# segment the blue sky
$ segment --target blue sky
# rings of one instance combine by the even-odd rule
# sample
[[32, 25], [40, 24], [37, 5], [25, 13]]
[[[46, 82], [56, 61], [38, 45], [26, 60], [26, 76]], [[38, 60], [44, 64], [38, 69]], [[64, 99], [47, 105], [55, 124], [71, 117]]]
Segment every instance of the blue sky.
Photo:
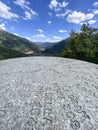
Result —
[[7, 31], [28, 39], [35, 42], [54, 42], [59, 41], [68, 37], [69, 35], [70, 30], [73, 29], [76, 31], [79, 31], [82, 24], [85, 23], [89, 24], [93, 27], [98, 27], [98, 1], [96, 0], [0, 0], [0, 28], [1, 28]]

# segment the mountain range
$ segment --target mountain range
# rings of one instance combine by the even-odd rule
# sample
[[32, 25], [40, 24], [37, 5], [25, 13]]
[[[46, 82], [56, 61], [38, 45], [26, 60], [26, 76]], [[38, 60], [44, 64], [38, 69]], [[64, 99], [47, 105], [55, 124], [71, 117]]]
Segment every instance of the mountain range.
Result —
[[0, 30], [0, 47], [1, 47], [14, 50], [18, 51], [25, 54], [35, 54], [41, 52], [42, 48], [36, 45], [32, 42], [24, 38], [22, 38], [13, 34], [10, 33], [3, 30]]
[[66, 46], [68, 42], [68, 39], [65, 39], [59, 42], [55, 43], [54, 43], [49, 47], [44, 50], [43, 53], [43, 54], [48, 55], [57, 56], [58, 55], [59, 57], [60, 54]]
[[35, 42], [35, 44], [43, 48], [44, 50], [47, 49], [51, 48], [59, 42]]
[[28, 56], [43, 55], [56, 55], [60, 53], [64, 48], [66, 45], [66, 40], [64, 40], [60, 42], [55, 43], [45, 42], [39, 42], [35, 43], [30, 41], [26, 39], [15, 35], [5, 31], [1, 29], [0, 30], [0, 59], [12, 58], [17, 57], [26, 56], [30, 55]]
[[81, 28], [81, 32], [78, 33], [72, 30], [70, 33], [70, 37], [59, 42], [54, 43], [44, 42], [46, 43], [41, 42], [35, 43], [30, 41], [26, 39], [15, 35], [10, 33], [3, 30], [0, 30], [0, 57], [1, 61], [3, 59], [19, 57], [30, 56], [58, 56], [62, 57], [69, 58], [77, 59], [91, 62], [96, 63], [98, 64], [98, 29], [96, 28], [89, 27], [89, 25], [85, 25], [84, 23]]

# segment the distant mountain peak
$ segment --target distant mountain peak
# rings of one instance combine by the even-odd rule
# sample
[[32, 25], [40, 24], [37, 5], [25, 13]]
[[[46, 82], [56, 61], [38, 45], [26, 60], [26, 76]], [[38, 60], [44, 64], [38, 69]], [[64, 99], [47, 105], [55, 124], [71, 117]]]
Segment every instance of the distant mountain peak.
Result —
[[32, 51], [32, 55], [33, 53], [34, 55], [41, 52], [41, 47], [38, 46], [32, 42], [26, 39], [15, 35], [8, 32], [4, 30], [0, 29], [0, 47], [4, 47], [3, 48], [15, 50], [25, 54], [30, 54]]

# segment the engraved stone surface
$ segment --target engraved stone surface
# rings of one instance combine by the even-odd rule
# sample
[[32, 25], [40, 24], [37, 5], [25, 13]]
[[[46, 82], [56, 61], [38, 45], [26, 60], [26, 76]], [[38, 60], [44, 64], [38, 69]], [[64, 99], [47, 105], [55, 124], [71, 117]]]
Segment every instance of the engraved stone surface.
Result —
[[19, 58], [0, 61], [0, 130], [98, 130], [98, 65], [86, 62], [71, 59], [67, 59], [55, 57], [29, 57], [25, 58]]

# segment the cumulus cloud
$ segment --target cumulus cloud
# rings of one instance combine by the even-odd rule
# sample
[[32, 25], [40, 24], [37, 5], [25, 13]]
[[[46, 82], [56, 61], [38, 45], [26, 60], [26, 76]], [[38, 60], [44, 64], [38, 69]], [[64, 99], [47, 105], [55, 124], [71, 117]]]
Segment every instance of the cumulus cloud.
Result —
[[61, 38], [62, 37], [54, 36], [52, 37], [55, 39], [60, 40]]
[[45, 35], [41, 34], [37, 34], [37, 37], [41, 38], [45, 38]]
[[88, 22], [89, 24], [93, 24], [97, 21], [95, 20], [89, 20]]
[[6, 30], [6, 28], [4, 23], [1, 23], [0, 25], [0, 29], [5, 30]]
[[58, 30], [59, 33], [66, 33], [68, 31], [64, 30]]
[[51, 43], [61, 41], [59, 39], [55, 39], [52, 37], [53, 38], [48, 38], [47, 37], [46, 42], [50, 42]]
[[98, 9], [94, 9], [93, 12], [96, 16], [98, 13]]
[[58, 36], [54, 36], [50, 38], [49, 37], [44, 41], [48, 42], [52, 42], [51, 43], [60, 41], [62, 38]]
[[2, 18], [9, 19], [18, 18], [18, 15], [14, 13], [11, 12], [11, 8], [4, 3], [0, 1], [0, 17]]
[[52, 22], [53, 21], [48, 21], [48, 25], [50, 25]]
[[63, 8], [65, 8], [68, 4], [68, 2], [62, 1], [64, 2], [59, 2], [56, 0], [51, 0], [50, 5], [49, 3], [49, 8], [52, 9], [56, 10], [54, 11], [59, 11]]
[[72, 12], [71, 10], [67, 9], [66, 9], [64, 13], [58, 13], [57, 12], [56, 17], [63, 17], [63, 18], [67, 15]]
[[38, 35], [33, 36], [33, 38], [45, 38], [45, 35], [41, 34], [36, 34]]
[[51, 0], [50, 4], [49, 5], [50, 9], [56, 8], [58, 6], [58, 2], [55, 0]]
[[63, 7], [66, 7], [68, 4], [68, 2], [64, 2], [66, 1], [62, 2], [63, 3], [59, 6]]
[[19, 34], [18, 33], [14, 33], [14, 35], [19, 36]]
[[28, 11], [27, 9], [25, 12], [25, 18], [23, 19], [27, 20], [31, 20], [33, 16], [38, 16], [38, 15], [35, 11], [31, 10]]
[[91, 20], [94, 16], [94, 14], [90, 13], [86, 14], [81, 12], [74, 11], [70, 14], [69, 14], [66, 20], [70, 23], [81, 24], [81, 22], [85, 22], [87, 20]]
[[26, 37], [27, 40], [32, 40], [28, 37]]
[[98, 7], [98, 2], [94, 2], [93, 5], [94, 7]]
[[38, 13], [31, 9], [27, 10], [26, 10], [24, 14], [25, 14], [25, 15], [24, 19], [27, 20], [31, 20], [34, 16], [38, 16]]
[[43, 33], [44, 31], [42, 29], [38, 29], [38, 32]]
[[26, 9], [30, 8], [28, 6], [30, 3], [26, 0], [17, 0], [13, 2], [17, 5], [18, 5], [22, 8], [28, 8]]
[[19, 6], [23, 9], [24, 9], [24, 13], [25, 15], [24, 19], [26, 20], [30, 20], [34, 17], [32, 16], [38, 16], [38, 13], [29, 7], [30, 3], [29, 1], [25, 0], [17, 0], [13, 2], [15, 3], [15, 4]]

